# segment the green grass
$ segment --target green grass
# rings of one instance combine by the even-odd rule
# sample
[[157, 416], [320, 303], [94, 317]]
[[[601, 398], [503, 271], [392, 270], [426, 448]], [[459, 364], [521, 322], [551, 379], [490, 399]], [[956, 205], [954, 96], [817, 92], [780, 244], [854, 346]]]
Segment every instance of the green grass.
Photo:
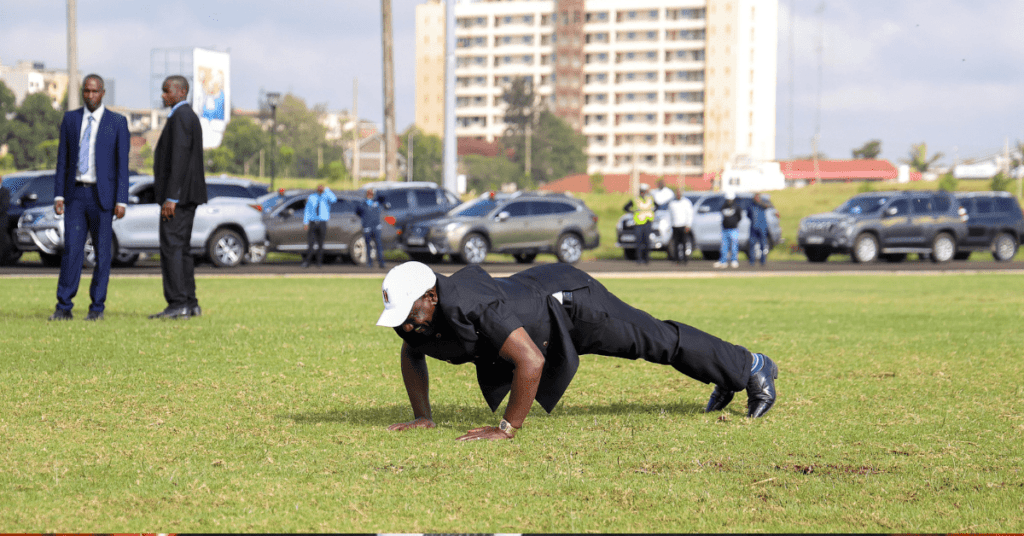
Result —
[[753, 422], [743, 417], [744, 393], [723, 414], [701, 414], [711, 388], [656, 365], [588, 355], [563, 401], [550, 416], [536, 406], [514, 442], [461, 444], [453, 440], [468, 428], [497, 422], [479, 395], [472, 367], [430, 362], [436, 429], [389, 434], [384, 427], [412, 417], [398, 370], [398, 340], [390, 330], [372, 326], [379, 311], [379, 278], [201, 278], [198, 285], [205, 317], [183, 322], [148, 321], [144, 316], [162, 308], [160, 279], [113, 279], [105, 322], [91, 325], [81, 320], [87, 298], [80, 295], [76, 321], [56, 324], [44, 321], [54, 307], [54, 278], [0, 279], [0, 527], [9, 532], [781, 532], [1024, 532], [1022, 360], [1024, 295], [1006, 290], [1024, 286], [1022, 275], [993, 275], [763, 277], [689, 280], [606, 280], [607, 285], [630, 303], [771, 355], [780, 364], [779, 402], [767, 417]]

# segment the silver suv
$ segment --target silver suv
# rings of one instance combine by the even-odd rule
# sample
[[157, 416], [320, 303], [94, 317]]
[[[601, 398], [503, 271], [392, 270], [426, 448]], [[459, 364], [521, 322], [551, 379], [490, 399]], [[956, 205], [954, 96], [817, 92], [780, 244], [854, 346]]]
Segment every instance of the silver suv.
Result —
[[[686, 247], [688, 254], [699, 249], [706, 260], [718, 260], [722, 233], [722, 222], [721, 209], [725, 202], [725, 194], [720, 192], [685, 193], [694, 206], [693, 223]], [[650, 238], [651, 250], [673, 253], [677, 246], [673, 238], [670, 212], [664, 208], [655, 212]], [[618, 220], [616, 228], [618, 238], [616, 246], [623, 249], [624, 257], [629, 260], [635, 260], [637, 254], [633, 219], [630, 214], [625, 214]], [[743, 252], [749, 252], [749, 237], [750, 221], [746, 214], [747, 209], [753, 201], [753, 193], [737, 193], [736, 202], [743, 214], [739, 227], [739, 249]], [[782, 242], [782, 233], [778, 211], [773, 206], [767, 212], [769, 228], [769, 248], [773, 248]], [[770, 196], [762, 193], [762, 198], [771, 205]]]
[[[229, 177], [212, 177], [207, 179], [209, 202], [197, 207], [191, 240], [192, 254], [206, 256], [217, 267], [232, 267], [244, 262], [261, 262], [266, 254], [266, 230], [262, 221], [261, 207], [253, 198], [261, 191], [266, 193], [266, 186], [256, 182]], [[135, 263], [143, 253], [150, 254], [159, 252], [159, 218], [160, 206], [156, 203], [152, 176], [133, 176], [129, 188], [129, 202], [123, 219], [113, 221], [113, 235], [114, 263], [129, 266]], [[52, 205], [27, 209], [20, 219], [16, 230], [17, 246], [23, 251], [38, 251], [44, 264], [59, 267], [64, 235], [64, 218], [56, 215]], [[85, 266], [90, 266], [96, 261], [90, 240], [86, 242]]]
[[538, 253], [554, 253], [560, 262], [575, 263], [581, 258], [583, 250], [596, 248], [599, 243], [597, 217], [581, 200], [562, 194], [547, 194], [518, 192], [510, 195], [489, 193], [453, 209], [446, 217], [412, 224], [407, 227], [402, 247], [413, 259], [429, 262], [438, 262], [446, 253], [456, 262], [475, 264], [483, 262], [488, 252], [512, 254], [518, 263], [532, 263]]

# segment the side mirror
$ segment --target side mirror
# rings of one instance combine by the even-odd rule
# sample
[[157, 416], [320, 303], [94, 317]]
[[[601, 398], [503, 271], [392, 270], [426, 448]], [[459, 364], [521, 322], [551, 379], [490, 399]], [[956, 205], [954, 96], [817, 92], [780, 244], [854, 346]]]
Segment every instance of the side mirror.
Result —
[[496, 217], [496, 221], [502, 222], [506, 221], [510, 216], [509, 212], [505, 211], [499, 213]]
[[702, 205], [698, 210], [698, 213], [709, 213], [710, 211], [710, 207], [706, 205]]
[[35, 203], [38, 199], [38, 195], [35, 193], [27, 193], [21, 197], [20, 202], [21, 206], [26, 206], [26, 204]]
[[885, 215], [888, 217], [896, 216], [898, 213], [898, 211], [896, 207], [889, 207], [889, 208], [885, 210]]

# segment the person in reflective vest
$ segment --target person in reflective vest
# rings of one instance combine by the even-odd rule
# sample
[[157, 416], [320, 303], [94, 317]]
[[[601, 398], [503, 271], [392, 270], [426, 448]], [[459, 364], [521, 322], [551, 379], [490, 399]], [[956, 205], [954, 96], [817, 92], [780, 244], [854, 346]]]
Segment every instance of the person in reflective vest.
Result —
[[638, 264], [648, 264], [650, 259], [650, 234], [654, 217], [655, 203], [653, 198], [649, 192], [648, 184], [640, 183], [639, 194], [624, 206], [624, 211], [633, 212], [634, 231], [636, 238], [636, 260]]

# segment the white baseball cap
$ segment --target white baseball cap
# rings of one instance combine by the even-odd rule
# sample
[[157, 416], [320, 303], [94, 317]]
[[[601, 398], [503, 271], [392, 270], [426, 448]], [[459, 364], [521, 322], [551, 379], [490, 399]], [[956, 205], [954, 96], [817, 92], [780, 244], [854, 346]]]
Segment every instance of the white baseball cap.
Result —
[[382, 284], [382, 294], [384, 309], [377, 322], [377, 326], [396, 327], [405, 322], [409, 315], [414, 302], [424, 295], [431, 288], [436, 284], [436, 275], [427, 265], [414, 261], [409, 261], [397, 266], [389, 271]]

